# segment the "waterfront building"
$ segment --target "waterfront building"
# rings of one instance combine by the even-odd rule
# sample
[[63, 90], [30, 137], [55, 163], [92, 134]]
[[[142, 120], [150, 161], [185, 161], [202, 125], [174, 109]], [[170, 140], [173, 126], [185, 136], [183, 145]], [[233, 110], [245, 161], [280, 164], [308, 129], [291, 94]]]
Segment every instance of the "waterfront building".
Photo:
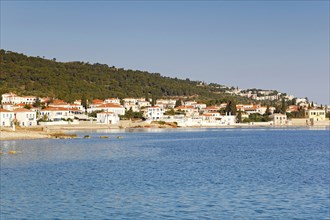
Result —
[[44, 109], [41, 109], [39, 113], [39, 118], [43, 118], [49, 121], [60, 121], [63, 119], [67, 120], [68, 119], [74, 120], [74, 115], [70, 113], [68, 109], [66, 108], [56, 107], [58, 108], [52, 107], [48, 107]]
[[308, 109], [306, 112], [306, 117], [312, 121], [324, 121], [325, 119], [325, 110], [323, 109]]
[[164, 111], [164, 109], [163, 109], [158, 106], [151, 106], [153, 107], [148, 107], [144, 114], [145, 114], [145, 117], [149, 119], [155, 120], [159, 120], [163, 117]]
[[12, 112], [14, 112], [14, 117], [16, 122], [19, 126], [26, 127], [31, 126], [35, 126], [37, 125], [36, 112], [28, 109], [20, 108], [18, 109], [16, 109]]
[[276, 113], [270, 116], [273, 118], [273, 124], [276, 125], [284, 125], [288, 124], [288, 122], [286, 114], [280, 114]]
[[12, 126], [12, 125], [14, 118], [14, 112], [4, 109], [0, 108], [0, 127], [8, 127]]
[[112, 112], [99, 112], [101, 113], [97, 113], [97, 123], [104, 124], [115, 124], [119, 122], [120, 121], [119, 116]]
[[90, 113], [94, 111], [101, 111], [108, 112], [112, 112], [117, 115], [125, 115], [125, 108], [121, 105], [112, 103], [108, 103], [106, 104], [94, 105], [87, 109], [87, 112]]

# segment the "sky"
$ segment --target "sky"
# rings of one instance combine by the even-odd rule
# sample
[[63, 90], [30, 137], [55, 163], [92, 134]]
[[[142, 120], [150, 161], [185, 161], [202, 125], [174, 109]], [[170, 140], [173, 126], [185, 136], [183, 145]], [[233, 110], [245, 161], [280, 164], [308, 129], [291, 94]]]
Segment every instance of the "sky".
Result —
[[126, 69], [143, 70], [171, 77], [203, 81], [242, 88], [274, 89], [298, 97], [306, 97], [318, 104], [329, 104], [329, 1], [195, 1], [44, 1], [19, 1], [1, 0], [1, 32], [0, 45], [2, 49], [18, 52], [31, 56], [38, 56], [65, 62], [70, 61], [83, 61], [93, 63], [102, 63]]

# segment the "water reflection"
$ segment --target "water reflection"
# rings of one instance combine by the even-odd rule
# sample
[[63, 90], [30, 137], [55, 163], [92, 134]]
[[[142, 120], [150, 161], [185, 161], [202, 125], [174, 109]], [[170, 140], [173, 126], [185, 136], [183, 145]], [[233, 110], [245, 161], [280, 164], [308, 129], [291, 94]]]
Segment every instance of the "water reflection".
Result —
[[[119, 139], [112, 137], [108, 139], [102, 139], [95, 137], [88, 139], [84, 139], [80, 138], [76, 139], [64, 139], [56, 140], [50, 139], [46, 140], [2, 141], [0, 147], [1, 151], [6, 152], [1, 157], [1, 162], [2, 168], [9, 166], [25, 166], [32, 165], [36, 163], [57, 163], [65, 161], [84, 160], [91, 160], [114, 159], [129, 157], [147, 157], [156, 154], [160, 151], [158, 148], [148, 149], [142, 147], [136, 148], [136, 143], [129, 143], [131, 140]], [[8, 152], [12, 150], [17, 151], [17, 155], [9, 155]]]

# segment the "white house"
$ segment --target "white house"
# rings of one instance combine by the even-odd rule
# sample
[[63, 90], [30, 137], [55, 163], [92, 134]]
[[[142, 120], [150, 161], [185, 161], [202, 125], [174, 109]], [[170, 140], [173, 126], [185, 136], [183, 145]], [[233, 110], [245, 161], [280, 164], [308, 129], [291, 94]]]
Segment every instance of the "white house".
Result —
[[22, 97], [21, 98], [21, 103], [25, 104], [30, 105], [34, 104], [36, 102], [37, 98], [36, 96], [24, 96]]
[[0, 127], [7, 127], [12, 126], [12, 125], [14, 118], [14, 112], [11, 112], [11, 111], [0, 108]]
[[276, 113], [270, 116], [274, 119], [273, 120], [274, 125], [286, 125], [288, 123], [286, 114], [280, 114]]
[[173, 109], [177, 110], [175, 111], [180, 111], [184, 112], [187, 117], [193, 116], [197, 116], [199, 115], [198, 110], [199, 109], [197, 109], [192, 106], [179, 106]]
[[222, 116], [220, 124], [225, 125], [234, 125], [236, 122], [236, 116], [234, 115], [226, 115]]
[[68, 109], [71, 111], [78, 112], [81, 111], [79, 112], [84, 112], [84, 110], [85, 110], [83, 106], [78, 104], [69, 104]]
[[219, 124], [221, 119], [221, 117], [220, 113], [216, 112], [217, 113], [206, 113], [202, 115], [201, 114], [202, 119], [202, 123], [205, 124], [205, 123], [210, 124]]
[[90, 112], [97, 111], [112, 112], [117, 115], [125, 115], [125, 108], [121, 105], [116, 104], [112, 103], [106, 103], [108, 104], [103, 104], [95, 106], [91, 106], [91, 107], [87, 109], [87, 112], [92, 113]]
[[28, 109], [20, 108], [15, 110], [13, 110], [15, 119], [19, 126], [25, 127], [30, 126], [35, 126], [37, 125], [36, 112], [33, 111]]
[[48, 120], [53, 121], [61, 121], [63, 117], [63, 119], [74, 119], [74, 115], [70, 113], [68, 109], [67, 108], [63, 108], [59, 107], [57, 108], [50, 107], [40, 110], [39, 118], [41, 118], [46, 117]]
[[156, 100], [156, 105], [159, 106], [163, 106], [163, 108], [168, 108], [166, 109], [174, 108], [176, 103], [176, 100], [172, 99], [158, 99], [160, 100]]
[[164, 110], [158, 106], [151, 106], [153, 107], [148, 107], [146, 112], [145, 113], [145, 117], [153, 120], [158, 120], [162, 118], [164, 113]]
[[101, 113], [97, 113], [97, 123], [104, 124], [115, 124], [119, 122], [120, 121], [119, 116], [112, 112], [99, 112]]
[[120, 99], [116, 98], [107, 98], [109, 99], [105, 99], [104, 102], [105, 103], [109, 103], [120, 104]]
[[204, 111], [204, 113], [214, 113], [218, 112], [218, 111], [220, 108], [216, 106], [209, 106], [203, 109]]
[[4, 93], [6, 94], [2, 94], [2, 99], [1, 103], [4, 104], [14, 104], [21, 103], [21, 97], [20, 97], [13, 93]]
[[[125, 104], [136, 104], [137, 103], [137, 99], [133, 98], [124, 98], [123, 100]], [[145, 101], [144, 99], [143, 101]]]
[[197, 104], [197, 102], [195, 101], [185, 101], [184, 104], [184, 106], [193, 106]]
[[124, 107], [126, 110], [130, 110], [132, 107], [132, 111], [135, 112], [139, 112], [140, 110], [138, 106], [139, 105], [132, 104], [124, 103]]
[[137, 100], [137, 106], [138, 104], [139, 108], [146, 107], [150, 107], [151, 105], [149, 101], [145, 101]]
[[309, 109], [306, 111], [306, 115], [310, 120], [319, 121], [324, 121], [325, 119], [325, 110], [323, 109]]
[[196, 103], [194, 107], [198, 109], [198, 110], [202, 110], [206, 108], [208, 106], [206, 104], [202, 103], [197, 103], [197, 105]]
[[4, 93], [6, 94], [2, 94], [2, 104], [21, 104], [19, 103], [26, 104], [30, 105], [34, 103], [36, 103], [35, 102], [37, 98], [36, 96], [24, 96], [22, 97], [17, 95], [13, 93]]

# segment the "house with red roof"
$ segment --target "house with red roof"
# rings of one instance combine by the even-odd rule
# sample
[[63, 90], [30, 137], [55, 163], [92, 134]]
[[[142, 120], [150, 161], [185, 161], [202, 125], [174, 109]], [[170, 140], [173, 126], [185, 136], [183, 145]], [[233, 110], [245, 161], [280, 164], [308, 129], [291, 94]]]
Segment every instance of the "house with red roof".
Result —
[[49, 121], [60, 121], [63, 119], [67, 120], [68, 119], [74, 120], [74, 115], [69, 112], [69, 109], [60, 107], [48, 107], [44, 109], [41, 109], [39, 113], [39, 118], [44, 118], [48, 120]]
[[174, 109], [174, 110], [179, 111], [180, 111], [184, 112], [187, 117], [196, 116], [200, 115], [199, 114], [198, 109], [192, 106], [179, 106], [175, 108]]
[[90, 113], [95, 111], [112, 112], [117, 115], [124, 115], [125, 113], [125, 108], [121, 105], [112, 103], [108, 103], [106, 104], [102, 104], [90, 106], [91, 107], [87, 109], [87, 112]]
[[14, 112], [14, 116], [15, 120], [18, 124], [18, 125], [23, 127], [32, 126], [36, 126], [37, 124], [36, 112], [28, 109], [23, 108], [19, 108], [12, 111]]

